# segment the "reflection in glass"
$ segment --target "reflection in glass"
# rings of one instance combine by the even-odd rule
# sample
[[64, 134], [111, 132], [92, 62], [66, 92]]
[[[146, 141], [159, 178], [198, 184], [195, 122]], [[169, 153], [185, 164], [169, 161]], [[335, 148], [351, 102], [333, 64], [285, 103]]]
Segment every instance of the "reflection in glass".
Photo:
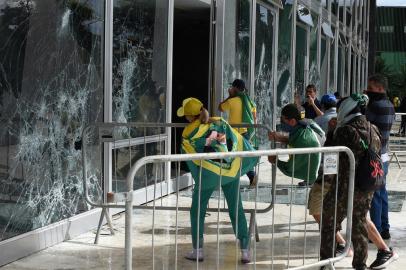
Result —
[[[103, 121], [103, 61], [104, 5], [103, 1], [83, 1], [28, 0], [24, 1], [3, 1], [0, 5], [0, 168], [0, 241], [47, 225], [75, 215], [88, 209], [81, 196], [82, 192], [81, 150], [77, 147], [81, 138], [83, 129], [90, 123]], [[100, 161], [95, 153], [93, 160], [89, 160], [89, 171], [90, 193], [97, 196], [100, 192]]]
[[344, 50], [342, 46], [339, 46], [338, 55], [338, 60], [337, 73], [338, 71], [337, 80], [337, 91], [339, 91], [341, 95], [343, 95], [344, 77], [344, 66], [343, 64], [345, 60], [345, 55]]
[[[264, 6], [257, 4], [256, 25], [255, 61], [255, 101], [257, 106], [258, 118], [258, 123], [264, 124], [272, 127], [273, 120], [272, 118], [274, 110], [273, 105], [273, 54], [274, 16], [272, 12]], [[265, 143], [267, 136], [266, 132], [263, 134], [259, 134], [258, 138], [265, 138], [263, 143], [261, 140], [260, 144]]]
[[279, 35], [278, 38], [279, 42], [278, 49], [278, 53], [277, 84], [277, 103], [276, 114], [277, 120], [280, 116], [280, 112], [282, 107], [287, 104], [290, 103], [293, 96], [293, 89], [291, 79], [291, 32], [292, 26], [291, 13], [292, 5], [285, 5], [283, 10], [280, 10], [279, 17], [279, 25], [284, 26], [283, 31], [279, 31]]
[[226, 2], [224, 33], [224, 40], [225, 48], [223, 56], [224, 61], [223, 76], [223, 93], [224, 97], [228, 96], [229, 83], [238, 78], [242, 79], [248, 84], [249, 72], [250, 23], [250, 0], [230, 0]]
[[[316, 94], [320, 95], [324, 93], [324, 89], [320, 89], [320, 74], [317, 63], [317, 52], [318, 30], [318, 26], [316, 23], [315, 27], [311, 28], [310, 29], [310, 46], [309, 67], [309, 84], [314, 84], [318, 90]], [[312, 16], [316, 17], [315, 21], [318, 22], [316, 14]]]
[[[328, 91], [331, 92], [336, 92], [334, 80], [335, 68], [335, 44], [336, 40], [335, 39], [331, 39], [333, 40], [330, 40], [330, 61], [329, 80], [329, 84]], [[333, 33], [335, 32], [335, 28], [332, 28]]]
[[323, 92], [327, 91], [327, 79], [329, 75], [328, 74], [328, 64], [327, 49], [327, 45], [328, 39], [323, 35], [322, 34], [321, 43], [320, 65], [321, 83], [321, 89], [324, 89]]
[[152, 0], [148, 1], [138, 0], [114, 0], [113, 51], [113, 121], [122, 122], [165, 122], [165, 111], [167, 42], [167, 15], [168, 1], [164, 0]]
[[298, 10], [298, 14], [299, 20], [303, 22], [307, 25], [311, 27], [315, 26], [314, 25], [312, 15], [309, 9], [304, 6], [300, 4], [299, 3], [297, 8]]
[[296, 55], [295, 78], [295, 87], [298, 94], [303, 97], [304, 96], [305, 88], [305, 74], [307, 67], [306, 68], [307, 48], [307, 30], [300, 26], [296, 26]]

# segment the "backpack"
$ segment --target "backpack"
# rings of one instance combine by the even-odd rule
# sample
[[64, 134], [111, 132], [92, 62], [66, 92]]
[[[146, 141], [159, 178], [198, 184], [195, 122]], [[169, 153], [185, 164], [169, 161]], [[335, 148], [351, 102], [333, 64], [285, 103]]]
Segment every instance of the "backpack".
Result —
[[371, 127], [371, 123], [369, 123], [369, 143], [366, 145], [362, 139], [361, 143], [364, 147], [364, 155], [360, 158], [357, 166], [355, 175], [356, 179], [355, 184], [360, 190], [365, 191], [370, 191], [377, 190], [385, 184], [383, 165], [379, 151], [375, 151], [371, 146], [372, 138]]

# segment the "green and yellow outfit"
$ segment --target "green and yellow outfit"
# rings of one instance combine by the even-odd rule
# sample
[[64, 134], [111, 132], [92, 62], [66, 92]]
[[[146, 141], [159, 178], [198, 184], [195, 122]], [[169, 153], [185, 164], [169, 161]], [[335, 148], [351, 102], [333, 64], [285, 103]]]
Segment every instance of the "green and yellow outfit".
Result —
[[[227, 158], [222, 161], [218, 160], [198, 160], [186, 162], [190, 170], [195, 181], [195, 186], [192, 197], [192, 206], [190, 211], [191, 219], [191, 228], [193, 248], [201, 248], [203, 245], [203, 235], [205, 214], [209, 200], [214, 190], [218, 189], [221, 184], [228, 205], [230, 217], [234, 231], [240, 241], [240, 245], [242, 249], [247, 249], [249, 244], [249, 238], [246, 219], [244, 213], [239, 186], [240, 176], [245, 174], [257, 164], [259, 158], [243, 158], [241, 163], [241, 158]], [[181, 149], [182, 153], [200, 153], [207, 152], [206, 139], [213, 131], [226, 135], [227, 144], [225, 145], [215, 141], [210, 145], [211, 152], [246, 151], [254, 150], [250, 143], [245, 139], [224, 120], [215, 116], [208, 124], [202, 124], [200, 120], [196, 120], [188, 125], [184, 130], [182, 135], [183, 139]], [[199, 194], [200, 192], [200, 215], [198, 215], [198, 211]], [[201, 186], [199, 185], [200, 165], [201, 163]], [[199, 221], [199, 233], [197, 230], [197, 225]], [[197, 247], [197, 239], [199, 239], [199, 247]], [[235, 227], [238, 220], [238, 228]]]

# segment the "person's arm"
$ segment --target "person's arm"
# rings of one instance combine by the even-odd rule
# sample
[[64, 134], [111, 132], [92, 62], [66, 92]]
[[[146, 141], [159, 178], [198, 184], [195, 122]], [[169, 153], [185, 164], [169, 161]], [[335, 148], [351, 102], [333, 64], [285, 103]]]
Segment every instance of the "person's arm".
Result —
[[229, 96], [228, 98], [221, 102], [218, 107], [218, 110], [222, 112], [230, 110], [229, 109], [229, 105], [228, 101], [230, 98]]
[[287, 144], [289, 139], [289, 136], [284, 135], [281, 133], [272, 131], [268, 134], [270, 142], [271, 141], [279, 142], [282, 143]]
[[320, 110], [320, 109], [315, 102], [315, 98], [314, 100], [313, 98], [309, 96], [308, 98], [308, 102], [310, 106], [311, 105], [316, 113], [317, 116], [321, 116], [325, 114]]

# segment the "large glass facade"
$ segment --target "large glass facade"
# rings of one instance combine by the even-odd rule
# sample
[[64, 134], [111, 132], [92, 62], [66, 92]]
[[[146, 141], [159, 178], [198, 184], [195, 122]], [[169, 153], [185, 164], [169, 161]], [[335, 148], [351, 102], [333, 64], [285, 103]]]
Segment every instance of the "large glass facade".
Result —
[[[1, 1], [0, 6], [0, 182], [0, 241], [44, 226], [67, 218], [88, 209], [81, 196], [82, 192], [81, 150], [77, 147], [80, 143], [82, 130], [90, 123], [103, 121], [103, 81], [104, 1], [73, 0], [69, 1], [41, 0], [28, 0], [26, 1]], [[89, 168], [89, 177], [98, 180], [100, 171], [100, 166]], [[97, 195], [101, 189], [99, 181], [91, 181], [91, 194]]]

